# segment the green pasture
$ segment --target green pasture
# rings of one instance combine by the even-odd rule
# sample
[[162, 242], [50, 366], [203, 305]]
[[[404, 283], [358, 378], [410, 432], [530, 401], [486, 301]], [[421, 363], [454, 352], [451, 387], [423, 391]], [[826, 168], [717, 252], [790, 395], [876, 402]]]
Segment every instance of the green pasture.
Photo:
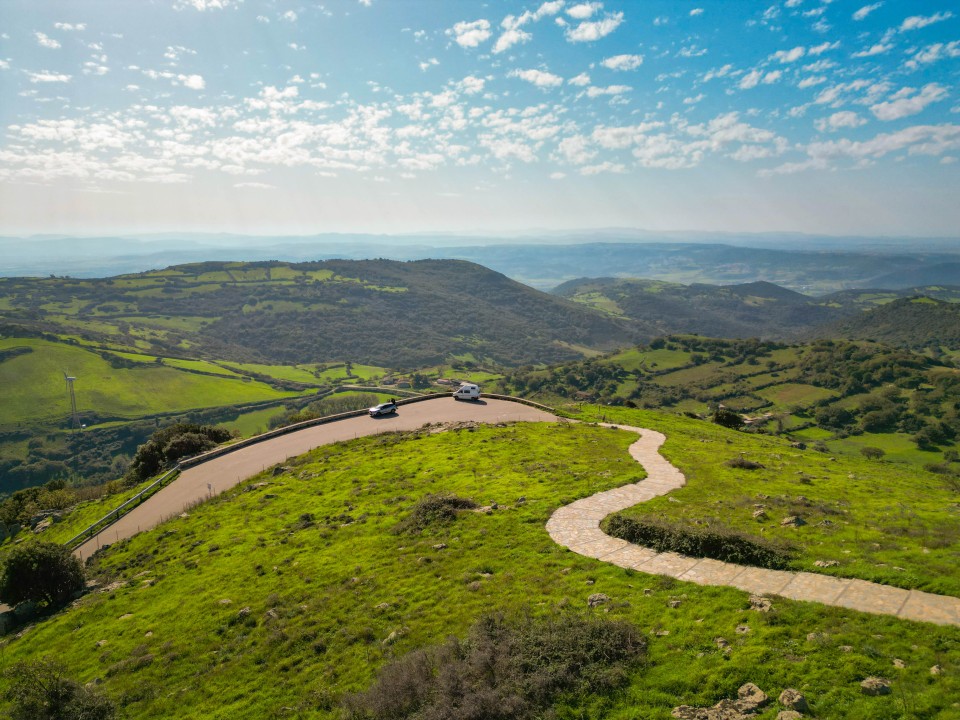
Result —
[[754, 391], [756, 395], [770, 401], [776, 406], [782, 408], [792, 406], [808, 406], [821, 400], [838, 396], [836, 392], [828, 389], [800, 383], [785, 383], [769, 387]]
[[[746, 593], [726, 588], [708, 588], [622, 569], [572, 553], [552, 543], [543, 526], [555, 508], [587, 494], [638, 480], [643, 474], [627, 452], [633, 433], [567, 424], [538, 424], [370, 437], [319, 449], [291, 462], [279, 477], [269, 471], [178, 518], [110, 549], [94, 564], [95, 572], [122, 585], [108, 592], [88, 595], [73, 607], [35, 625], [24, 637], [7, 636], [0, 666], [45, 655], [58, 657], [81, 683], [99, 678], [98, 689], [117, 701], [125, 718], [185, 717], [200, 718], [339, 717], [343, 693], [364, 689], [386, 662], [417, 648], [460, 635], [481, 615], [498, 610], [513, 613], [591, 612], [632, 623], [648, 640], [648, 661], [627, 676], [624, 689], [601, 696], [560, 698], [555, 718], [669, 719], [676, 704], [707, 706], [733, 696], [744, 682], [754, 682], [774, 698], [786, 687], [801, 688], [811, 705], [809, 716], [883, 720], [905, 717], [948, 717], [960, 686], [960, 631], [775, 598], [772, 613], [750, 612]], [[427, 526], [422, 534], [396, 533], [394, 529], [429, 492], [449, 492], [498, 509], [461, 513], [455, 521]], [[858, 683], [870, 674], [893, 678], [893, 695], [864, 697]], [[684, 422], [654, 413], [624, 415], [681, 436]], [[668, 454], [677, 462], [690, 438], [668, 442]], [[590, 611], [586, 598], [601, 592], [611, 601]], [[927, 669], [938, 662], [946, 671], [934, 679]], [[778, 708], [771, 706], [757, 720], [773, 720]], [[721, 636], [730, 644], [728, 653], [717, 647]], [[893, 669], [893, 658], [903, 659], [905, 669]], [[706, 442], [691, 457], [711, 449]]]
[[36, 339], [0, 338], [0, 349], [18, 346], [31, 347], [33, 352], [11, 358], [0, 364], [0, 426], [64, 420], [71, 412], [63, 372], [76, 377], [75, 388], [78, 410], [96, 412], [100, 415], [132, 418], [155, 414], [289, 397], [295, 393], [278, 391], [261, 383], [197, 375], [161, 365], [116, 369], [98, 355], [82, 348]]
[[644, 370], [648, 372], [653, 371], [662, 371], [687, 366], [690, 362], [691, 353], [679, 350], [671, 350], [664, 348], [653, 350], [645, 350], [634, 348], [609, 356], [609, 362], [621, 366], [628, 371]]

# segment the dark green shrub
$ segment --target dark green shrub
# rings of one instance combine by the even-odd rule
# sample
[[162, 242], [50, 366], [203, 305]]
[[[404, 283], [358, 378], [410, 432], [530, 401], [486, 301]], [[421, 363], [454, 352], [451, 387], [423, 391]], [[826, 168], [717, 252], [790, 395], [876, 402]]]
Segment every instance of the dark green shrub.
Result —
[[153, 433], [147, 442], [139, 446], [127, 472], [126, 478], [129, 483], [139, 482], [159, 473], [163, 470], [174, 466], [181, 458], [201, 452], [229, 439], [231, 434], [225, 429], [211, 426], [188, 423], [176, 423]]
[[693, 557], [704, 557], [734, 563], [776, 569], [781, 569], [787, 566], [791, 558], [789, 549], [760, 538], [751, 537], [726, 528], [713, 526], [687, 527], [657, 518], [630, 518], [620, 514], [614, 514], [604, 524], [605, 530], [609, 535], [662, 552], [670, 551]]
[[511, 621], [498, 614], [483, 617], [473, 625], [466, 640], [451, 639], [444, 645], [413, 651], [382, 668], [374, 685], [363, 693], [346, 696], [344, 703], [348, 718], [378, 720], [415, 717], [422, 720], [521, 720], [538, 717], [561, 695], [604, 693], [625, 685], [630, 671], [643, 660], [647, 644], [638, 631], [628, 623], [587, 615], [564, 614], [546, 618], [525, 617]]
[[474, 509], [478, 507], [476, 503], [469, 499], [459, 497], [449, 494], [428, 494], [419, 500], [412, 508], [410, 515], [395, 526], [394, 531], [398, 532], [419, 533], [431, 526], [451, 523], [456, 519], [458, 513], [463, 510]]
[[740, 415], [724, 408], [719, 408], [712, 417], [712, 422], [721, 426], [733, 429], [738, 429], [743, 426], [744, 422]]
[[17, 663], [3, 672], [9, 685], [2, 695], [10, 704], [10, 720], [109, 720], [116, 715], [115, 708], [111, 701], [90, 687], [82, 685], [66, 676], [65, 666], [55, 661], [45, 658], [37, 661]]
[[763, 469], [765, 466], [760, 463], [746, 459], [741, 455], [728, 460], [725, 464], [729, 467], [733, 468], [754, 470], [757, 469]]
[[14, 547], [8, 555], [0, 576], [0, 600], [12, 605], [28, 600], [44, 604], [50, 607], [58, 607], [66, 603], [74, 593], [84, 589], [85, 577], [82, 564], [68, 549], [58, 544], [46, 542], [26, 542]]

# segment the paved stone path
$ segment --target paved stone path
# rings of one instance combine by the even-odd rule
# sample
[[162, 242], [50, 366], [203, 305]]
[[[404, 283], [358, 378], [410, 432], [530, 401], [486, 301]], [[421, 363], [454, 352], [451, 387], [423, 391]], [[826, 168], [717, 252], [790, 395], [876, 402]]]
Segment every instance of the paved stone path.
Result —
[[643, 481], [593, 495], [558, 509], [547, 523], [548, 534], [558, 543], [579, 554], [642, 572], [665, 575], [703, 585], [728, 585], [757, 595], [777, 595], [796, 600], [812, 601], [872, 613], [893, 615], [900, 618], [949, 625], [960, 625], [960, 598], [902, 589], [855, 579], [845, 579], [813, 573], [780, 571], [737, 565], [710, 559], [694, 558], [670, 552], [661, 553], [606, 535], [599, 526], [604, 517], [684, 486], [686, 477], [658, 452], [666, 437], [657, 431], [621, 425], [606, 425], [640, 434], [640, 438], [629, 448], [630, 453], [646, 470], [648, 477]]

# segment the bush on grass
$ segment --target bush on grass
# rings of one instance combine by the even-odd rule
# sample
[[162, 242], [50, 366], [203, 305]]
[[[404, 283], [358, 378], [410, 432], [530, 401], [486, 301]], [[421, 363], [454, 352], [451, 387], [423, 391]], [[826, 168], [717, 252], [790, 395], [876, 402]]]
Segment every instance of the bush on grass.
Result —
[[10, 704], [10, 720], [110, 720], [116, 716], [115, 707], [109, 699], [88, 686], [84, 686], [66, 676], [66, 669], [63, 664], [47, 658], [34, 661], [20, 662], [8, 668], [3, 674], [9, 685], [2, 695]]
[[385, 666], [369, 690], [345, 697], [344, 704], [348, 718], [375, 720], [415, 717], [425, 720], [521, 720], [538, 717], [562, 695], [607, 693], [626, 684], [630, 672], [645, 658], [646, 643], [638, 631], [629, 623], [592, 616], [567, 613], [544, 618], [524, 617], [510, 621], [501, 614], [486, 615], [473, 625], [466, 640], [452, 638], [443, 645], [413, 651]]
[[59, 607], [69, 601], [72, 595], [84, 588], [85, 578], [82, 563], [65, 546], [48, 542], [28, 542], [15, 546], [9, 553], [0, 574], [0, 600], [13, 606], [26, 600], [41, 603], [51, 608]]
[[459, 512], [463, 510], [475, 509], [479, 506], [472, 500], [449, 494], [427, 494], [414, 505], [410, 514], [394, 527], [394, 531], [398, 533], [419, 533], [432, 526], [449, 524], [455, 520]]
[[784, 569], [791, 559], [790, 549], [766, 540], [749, 536], [726, 528], [714, 526], [688, 527], [657, 518], [630, 518], [618, 513], [610, 517], [605, 523], [607, 533], [612, 536], [662, 552], [674, 552], [693, 557], [704, 557], [734, 563], [774, 569]]

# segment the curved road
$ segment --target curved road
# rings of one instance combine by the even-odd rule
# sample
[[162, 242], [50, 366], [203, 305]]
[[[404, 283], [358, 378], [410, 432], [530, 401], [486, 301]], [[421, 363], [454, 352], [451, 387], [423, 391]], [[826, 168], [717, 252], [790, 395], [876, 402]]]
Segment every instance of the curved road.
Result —
[[186, 470], [174, 481], [76, 549], [75, 553], [82, 559], [87, 558], [101, 546], [131, 537], [141, 531], [152, 528], [174, 515], [199, 502], [233, 487], [243, 480], [266, 468], [325, 444], [386, 432], [417, 429], [428, 423], [470, 421], [490, 423], [524, 421], [556, 421], [555, 415], [518, 403], [486, 398], [478, 402], [460, 402], [447, 397], [399, 406], [398, 414], [374, 419], [366, 416], [350, 418], [308, 428], [242, 448]]

